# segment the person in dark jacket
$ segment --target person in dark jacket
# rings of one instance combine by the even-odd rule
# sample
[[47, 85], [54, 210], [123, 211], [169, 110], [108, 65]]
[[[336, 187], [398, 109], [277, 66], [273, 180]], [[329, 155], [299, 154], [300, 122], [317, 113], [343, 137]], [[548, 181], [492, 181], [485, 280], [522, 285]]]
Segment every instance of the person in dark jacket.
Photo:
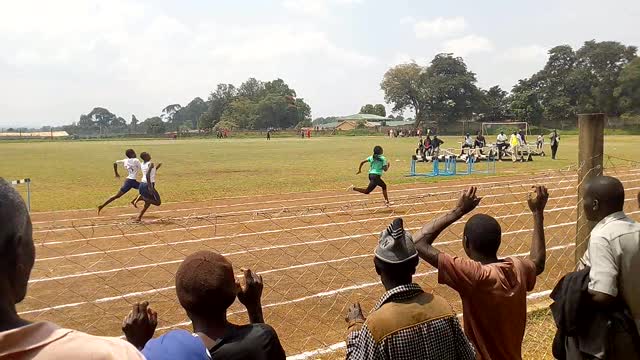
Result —
[[553, 290], [550, 296], [554, 303], [550, 306], [557, 328], [552, 347], [553, 357], [560, 360], [589, 359], [640, 359], [640, 340], [631, 313], [621, 300], [608, 308], [603, 308], [594, 302], [588, 290], [590, 268], [586, 267], [581, 270], [568, 274], [560, 280]]

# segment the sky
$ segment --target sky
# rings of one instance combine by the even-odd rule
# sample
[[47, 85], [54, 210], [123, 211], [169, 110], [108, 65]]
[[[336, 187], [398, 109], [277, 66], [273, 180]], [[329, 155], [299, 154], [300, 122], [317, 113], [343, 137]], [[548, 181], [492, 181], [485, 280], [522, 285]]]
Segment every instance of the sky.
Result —
[[482, 1], [380, 0], [184, 0], [180, 1], [158, 0], [0, 0], [0, 127], [33, 127], [69, 124], [98, 106], [105, 107], [129, 121], [133, 113], [139, 120], [159, 115], [166, 105], [177, 103], [185, 105], [196, 96], [205, 99], [218, 83], [239, 84], [250, 77], [266, 81], [282, 77], [312, 107], [312, 117], [354, 114], [366, 103], [385, 103], [380, 83], [385, 72], [394, 65], [412, 61], [425, 65], [439, 52], [448, 52], [463, 57], [470, 70], [476, 73], [479, 86], [486, 88], [497, 85], [508, 91], [519, 79], [531, 76], [545, 64], [548, 48], [564, 43], [577, 48], [587, 40], [615, 40], [627, 45], [640, 45], [637, 22], [640, 17], [640, 0], [539, 0], [535, 1], [489, 0]]

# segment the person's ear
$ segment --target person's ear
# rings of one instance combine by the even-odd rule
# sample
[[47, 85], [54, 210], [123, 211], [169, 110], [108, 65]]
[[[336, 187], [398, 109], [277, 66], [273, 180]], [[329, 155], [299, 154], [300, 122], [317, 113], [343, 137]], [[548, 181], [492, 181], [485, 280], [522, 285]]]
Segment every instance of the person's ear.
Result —
[[469, 245], [469, 241], [467, 236], [465, 235], [463, 235], [463, 244], [464, 248], [468, 249], [470, 248]]
[[599, 201], [598, 199], [594, 199], [592, 203], [592, 207], [594, 212], [598, 212], [599, 210]]

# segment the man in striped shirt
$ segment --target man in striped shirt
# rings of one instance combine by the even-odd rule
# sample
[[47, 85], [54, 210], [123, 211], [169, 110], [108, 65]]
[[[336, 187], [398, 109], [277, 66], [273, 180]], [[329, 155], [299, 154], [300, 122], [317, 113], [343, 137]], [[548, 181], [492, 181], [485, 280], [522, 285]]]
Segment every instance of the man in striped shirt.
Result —
[[405, 359], [409, 360], [420, 359], [432, 360], [441, 359], [452, 359], [467, 360], [476, 359], [473, 347], [462, 331], [455, 313], [447, 301], [440, 297], [423, 291], [419, 285], [412, 282], [419, 260], [411, 235], [404, 232], [402, 219], [397, 219], [381, 235], [379, 243], [375, 251], [374, 264], [384, 286], [387, 291], [378, 302], [369, 317], [365, 318], [358, 303], [351, 306], [346, 319], [348, 323], [347, 359]]

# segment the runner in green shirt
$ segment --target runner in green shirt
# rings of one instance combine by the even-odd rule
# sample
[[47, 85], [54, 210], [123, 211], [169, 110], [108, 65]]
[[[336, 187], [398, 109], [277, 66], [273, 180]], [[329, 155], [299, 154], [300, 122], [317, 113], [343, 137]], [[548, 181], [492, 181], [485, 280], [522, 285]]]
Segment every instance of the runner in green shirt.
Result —
[[389, 164], [387, 160], [383, 155], [383, 150], [381, 146], [374, 146], [373, 155], [362, 161], [359, 166], [357, 174], [361, 174], [363, 165], [367, 163], [370, 163], [369, 180], [369, 184], [367, 188], [357, 188], [352, 185], [348, 188], [348, 191], [355, 191], [364, 194], [369, 194], [379, 185], [382, 189], [383, 194], [386, 206], [390, 205], [388, 196], [386, 183], [381, 178], [384, 172], [388, 171], [389, 167]]

